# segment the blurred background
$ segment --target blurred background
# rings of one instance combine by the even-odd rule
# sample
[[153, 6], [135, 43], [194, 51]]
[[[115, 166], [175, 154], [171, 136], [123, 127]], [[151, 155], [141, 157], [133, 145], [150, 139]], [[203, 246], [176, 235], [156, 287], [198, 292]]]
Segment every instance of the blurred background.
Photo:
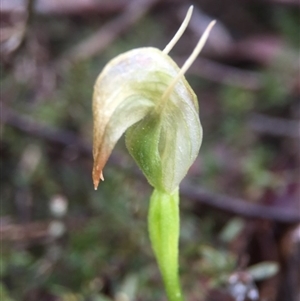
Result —
[[300, 27], [300, 3], [296, 0], [143, 0], [1, 0], [0, 16], [1, 48], [1, 243], [0, 288], [3, 301], [138, 301], [166, 300], [161, 279], [148, 239], [146, 218], [151, 189], [127, 152], [122, 138], [105, 168], [105, 181], [94, 191], [91, 178], [92, 160], [92, 122], [91, 101], [95, 79], [107, 62], [116, 55], [133, 48], [151, 46], [163, 49], [179, 27], [190, 5], [194, 4], [194, 13], [188, 29], [169, 55], [181, 66], [191, 52], [206, 26], [214, 18], [217, 22], [204, 49], [187, 74], [187, 78], [198, 96], [204, 139], [198, 158], [181, 186], [180, 272], [185, 301], [298, 301], [300, 297], [300, 185], [299, 180], [300, 144], [300, 85], [299, 62]]

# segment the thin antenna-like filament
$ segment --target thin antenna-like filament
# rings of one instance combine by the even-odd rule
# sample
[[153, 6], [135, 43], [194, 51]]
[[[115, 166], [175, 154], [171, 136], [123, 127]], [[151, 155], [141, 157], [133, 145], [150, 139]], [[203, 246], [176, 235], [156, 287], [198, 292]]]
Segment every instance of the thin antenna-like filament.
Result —
[[189, 68], [195, 60], [203, 48], [207, 40], [211, 30], [214, 25], [215, 25], [216, 21], [215, 20], [211, 22], [210, 23], [201, 37], [193, 51], [189, 58], [186, 61], [182, 67], [179, 73], [175, 79], [174, 81], [176, 81], [176, 78], [180, 78], [181, 76], [185, 74], [185, 73]]
[[213, 26], [214, 26], [216, 22], [215, 20], [211, 22], [210, 23], [199, 40], [191, 55], [189, 57], [185, 62], [180, 71], [171, 83], [164, 93], [162, 97], [162, 102], [164, 103], [167, 98], [168, 100], [169, 95], [178, 81], [185, 73], [189, 68], [195, 60], [199, 54], [206, 42], [208, 38], [210, 32]]
[[188, 25], [192, 15], [193, 10], [193, 6], [190, 6], [188, 10], [185, 18], [180, 27], [174, 36], [164, 49], [162, 52], [166, 54], [168, 54], [179, 40], [186, 29]]

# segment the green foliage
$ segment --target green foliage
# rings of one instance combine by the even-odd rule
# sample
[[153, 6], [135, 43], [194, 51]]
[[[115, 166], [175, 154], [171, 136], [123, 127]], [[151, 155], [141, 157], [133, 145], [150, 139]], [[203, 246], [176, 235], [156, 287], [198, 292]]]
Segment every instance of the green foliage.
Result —
[[300, 14], [299, 9], [297, 9], [285, 7], [286, 8], [277, 8], [274, 12], [274, 16], [273, 21], [275, 25], [281, 32], [284, 38], [290, 42], [293, 46], [299, 49], [300, 43], [299, 29], [300, 25]]
[[254, 105], [254, 96], [251, 92], [244, 89], [239, 88], [235, 87], [223, 87], [220, 92], [221, 102], [222, 108], [224, 113], [222, 123], [219, 128], [223, 137], [230, 143], [241, 146], [246, 143], [243, 138], [246, 128], [247, 124], [245, 123], [245, 119], [249, 114], [252, 110]]
[[229, 273], [233, 271], [236, 265], [236, 259], [235, 255], [224, 250], [218, 250], [209, 246], [202, 245], [199, 249], [199, 252], [202, 259], [199, 266], [200, 270], [198, 271], [203, 275], [211, 278], [215, 281], [218, 282], [225, 279], [224, 276], [228, 275]]
[[277, 274], [279, 270], [279, 267], [277, 263], [275, 262], [263, 262], [258, 264], [250, 266], [247, 270], [253, 278], [254, 279], [257, 281], [261, 281], [262, 280], [267, 279]]
[[246, 180], [251, 184], [249, 185], [256, 187], [256, 190], [261, 189], [268, 187], [276, 186], [277, 181], [274, 174], [266, 168], [272, 160], [272, 150], [268, 148], [258, 148], [244, 159], [244, 171]]

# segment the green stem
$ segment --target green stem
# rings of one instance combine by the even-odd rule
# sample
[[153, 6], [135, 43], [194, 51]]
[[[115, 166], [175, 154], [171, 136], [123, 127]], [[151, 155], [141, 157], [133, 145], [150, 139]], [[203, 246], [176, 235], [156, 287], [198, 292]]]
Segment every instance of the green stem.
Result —
[[162, 275], [169, 301], [183, 301], [183, 299], [180, 287], [178, 273], [178, 251], [179, 229], [179, 191], [177, 187], [175, 192], [171, 194], [155, 189], [150, 199], [150, 207], [148, 217], [148, 224], [151, 243]]

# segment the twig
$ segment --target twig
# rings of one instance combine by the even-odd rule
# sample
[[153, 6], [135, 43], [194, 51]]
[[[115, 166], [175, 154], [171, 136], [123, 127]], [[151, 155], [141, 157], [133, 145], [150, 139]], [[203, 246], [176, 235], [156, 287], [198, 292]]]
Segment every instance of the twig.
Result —
[[26, 39], [26, 35], [28, 31], [28, 28], [33, 19], [34, 12], [34, 8], [35, 0], [27, 0], [26, 5], [26, 13], [24, 21], [12, 31], [12, 35], [10, 37], [5, 43], [2, 49], [1, 50], [4, 54], [9, 55], [11, 55], [15, 53], [21, 48], [24, 43]]
[[143, 17], [149, 10], [158, 0], [137, 0], [135, 1], [130, 1], [127, 7], [123, 13], [114, 19], [103, 26], [102, 26], [100, 30], [65, 53], [59, 61], [57, 65], [61, 65], [61, 63], [70, 62], [74, 62], [86, 59], [101, 53], [104, 49], [108, 47], [119, 35], [124, 32], [130, 27]]
[[[272, 220], [276, 222], [286, 223], [290, 224], [300, 222], [300, 213], [296, 211], [281, 208], [250, 203], [245, 200], [230, 197], [222, 194], [218, 194], [202, 188], [195, 187], [185, 182], [184, 182], [181, 189], [181, 193], [183, 196], [200, 203], [211, 207], [220, 210], [246, 218], [254, 218]], [[54, 129], [23, 116], [11, 110], [4, 109], [6, 110], [2, 110], [2, 120], [7, 124], [23, 132], [33, 136], [66, 146], [71, 144], [75, 146], [82, 155], [91, 156], [92, 150], [90, 146], [82, 142], [80, 138], [73, 133], [65, 130]], [[123, 169], [131, 174], [137, 175], [138, 180], [139, 179], [143, 178], [140, 171], [134, 171], [130, 170], [121, 164], [119, 159], [112, 155], [110, 163]]]
[[300, 1], [298, 0], [256, 0], [256, 2], [266, 2], [272, 4], [278, 4], [285, 5], [298, 6], [299, 8], [300, 4]]
[[300, 138], [300, 121], [283, 119], [283, 118], [274, 117], [270, 117], [265, 115], [255, 113], [257, 114], [252, 114], [248, 122], [249, 125], [252, 130], [266, 134], [277, 136], [281, 136], [293, 138]]
[[[215, 62], [209, 59], [198, 58], [191, 67], [188, 73], [196, 75], [214, 82], [237, 87], [253, 91], [258, 91], [261, 87], [260, 74], [257, 72], [244, 70], [226, 65]], [[176, 62], [180, 65], [186, 60], [182, 58], [175, 58]]]
[[[115, 1], [107, 0], [75, 0], [36, 0], [36, 3], [34, 7], [35, 14], [54, 15], [79, 15], [84, 16], [93, 14], [98, 16], [111, 14], [121, 12], [126, 6], [129, 0], [113, 0]], [[2, 17], [12, 13], [25, 14], [25, 2], [23, 5], [23, 1], [17, 0], [1, 0], [1, 9], [0, 13]], [[20, 2], [22, 2], [22, 6]]]
[[185, 182], [181, 188], [181, 192], [183, 196], [205, 205], [233, 214], [241, 216], [245, 218], [250, 218], [263, 219], [270, 220], [278, 222], [291, 224], [300, 222], [300, 212], [296, 210], [293, 210], [281, 208], [277, 208], [273, 206], [267, 206], [258, 204], [254, 204], [241, 199], [230, 197], [222, 194], [218, 194], [210, 191], [203, 188], [193, 186]]
[[91, 147], [82, 141], [77, 135], [70, 131], [65, 130], [61, 130], [53, 128], [45, 124], [40, 123], [33, 120], [28, 117], [23, 116], [12, 110], [2, 107], [1, 118], [4, 123], [17, 129], [31, 136], [45, 140], [65, 146], [73, 145], [77, 148], [80, 153], [86, 156], [91, 156], [92, 152]]
[[104, 1], [90, 0], [62, 0], [64, 1], [58, 0], [38, 0], [36, 7], [37, 12], [44, 14], [75, 15], [81, 15], [94, 14], [101, 15], [119, 12], [119, 11], [123, 10], [126, 5], [128, 1], [126, 0], [116, 0], [112, 1], [108, 0]]
[[[2, 241], [6, 241], [30, 243], [42, 241], [51, 237], [49, 230], [49, 225], [54, 220], [50, 220], [46, 221], [38, 221], [22, 224], [14, 224], [10, 221], [8, 222], [0, 223], [0, 236]], [[82, 227], [88, 218], [86, 217], [80, 217], [71, 217], [66, 219], [66, 225], [67, 229], [73, 231], [78, 229]]]

